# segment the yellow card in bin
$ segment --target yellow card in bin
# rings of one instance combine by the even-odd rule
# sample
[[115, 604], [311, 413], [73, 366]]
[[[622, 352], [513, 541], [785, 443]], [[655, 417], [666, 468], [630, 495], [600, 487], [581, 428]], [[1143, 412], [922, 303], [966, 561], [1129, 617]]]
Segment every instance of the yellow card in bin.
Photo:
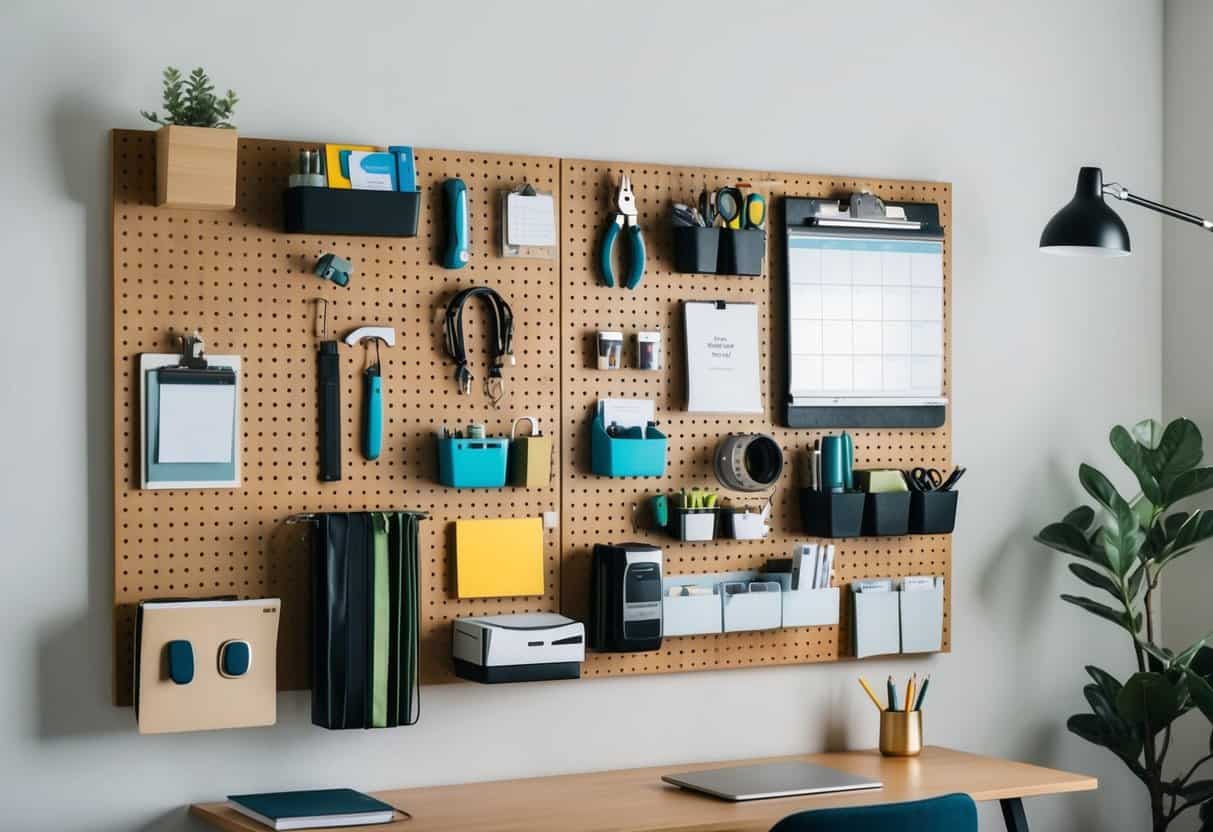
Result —
[[540, 596], [545, 594], [543, 567], [544, 542], [541, 518], [455, 520], [456, 588], [458, 598], [476, 598], [522, 596]]

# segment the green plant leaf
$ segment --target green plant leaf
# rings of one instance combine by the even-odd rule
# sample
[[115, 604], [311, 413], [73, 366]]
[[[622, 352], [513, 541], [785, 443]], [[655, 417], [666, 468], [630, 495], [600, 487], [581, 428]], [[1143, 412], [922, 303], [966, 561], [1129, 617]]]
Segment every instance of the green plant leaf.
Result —
[[1148, 463], [1145, 451], [1124, 427], [1117, 425], [1110, 431], [1109, 440], [1115, 452], [1136, 477], [1143, 494], [1152, 507], [1161, 504], [1163, 500], [1163, 492]]
[[1126, 681], [1116, 700], [1116, 709], [1121, 718], [1127, 722], [1140, 725], [1149, 724], [1150, 730], [1156, 733], [1162, 730], [1179, 715], [1181, 708], [1179, 691], [1166, 676], [1160, 673], [1137, 672]]
[[1061, 599], [1116, 624], [1132, 633], [1136, 633], [1136, 628], [1125, 612], [1116, 610], [1085, 597], [1062, 594]]
[[1072, 526], [1084, 533], [1090, 528], [1095, 518], [1095, 512], [1091, 507], [1084, 505], [1077, 507], [1066, 514], [1062, 521], [1064, 523]]
[[1173, 652], [1163, 647], [1160, 647], [1142, 639], [1138, 639], [1137, 643], [1142, 650], [1159, 661], [1165, 666], [1169, 666], [1174, 658]]
[[1110, 674], [1102, 669], [1092, 665], [1088, 665], [1085, 669], [1090, 676], [1100, 687], [1105, 693], [1111, 702], [1115, 702], [1117, 696], [1122, 688], [1122, 684]]
[[1126, 585], [1129, 600], [1132, 601], [1136, 599], [1141, 589], [1146, 573], [1146, 566], [1142, 562], [1130, 575]]
[[1050, 524], [1044, 528], [1035, 536], [1035, 540], [1050, 548], [1099, 563], [1103, 562], [1102, 557], [1098, 557], [1093, 553], [1091, 544], [1078, 528], [1068, 523], [1061, 522]]
[[1213, 488], [1213, 467], [1202, 467], [1183, 471], [1175, 475], [1169, 482], [1165, 499], [1168, 504], [1173, 504], [1185, 499]]
[[1193, 550], [1198, 546], [1213, 537], [1213, 513], [1205, 509], [1200, 509], [1187, 516], [1185, 522], [1175, 530], [1174, 534], [1159, 555], [1158, 560], [1160, 565], [1164, 564]]
[[1133, 734], [1123, 733], [1094, 713], [1073, 714], [1067, 721], [1067, 729], [1089, 742], [1108, 748], [1127, 761], [1134, 761], [1141, 755], [1141, 741]]
[[1085, 490], [1111, 513], [1114, 523], [1106, 529], [1103, 546], [1111, 569], [1118, 577], [1123, 577], [1136, 559], [1145, 537], [1140, 530], [1136, 514], [1107, 478], [1095, 468], [1084, 463], [1080, 465], [1079, 478]]
[[1184, 418], [1178, 418], [1167, 425], [1154, 450], [1147, 450], [1146, 457], [1155, 476], [1161, 480], [1164, 474], [1175, 474], [1195, 467], [1199, 463], [1203, 455], [1201, 432], [1193, 422]]
[[1182, 793], [1185, 800], [1190, 803], [1203, 803], [1213, 798], [1213, 779], [1207, 779], [1189, 782], [1183, 789]]
[[1186, 674], [1189, 695], [1196, 706], [1209, 721], [1213, 722], [1213, 688], [1206, 680], [1189, 669]]
[[1115, 581], [1103, 574], [1082, 564], [1076, 563], [1069, 563], [1068, 568], [1074, 575], [1087, 584], [1104, 590], [1110, 594], [1117, 600], [1121, 600], [1121, 589]]
[[1108, 697], [1106, 692], [1097, 684], [1089, 683], [1083, 687], [1084, 695], [1091, 707], [1093, 712], [1106, 723], [1113, 724], [1120, 721], [1115, 709], [1115, 700]]

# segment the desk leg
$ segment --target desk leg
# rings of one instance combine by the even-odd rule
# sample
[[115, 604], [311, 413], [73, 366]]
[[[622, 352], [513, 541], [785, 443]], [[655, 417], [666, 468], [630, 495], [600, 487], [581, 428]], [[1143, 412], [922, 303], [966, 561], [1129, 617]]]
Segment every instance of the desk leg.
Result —
[[1007, 798], [1000, 801], [1003, 816], [1007, 832], [1030, 832], [1021, 798]]

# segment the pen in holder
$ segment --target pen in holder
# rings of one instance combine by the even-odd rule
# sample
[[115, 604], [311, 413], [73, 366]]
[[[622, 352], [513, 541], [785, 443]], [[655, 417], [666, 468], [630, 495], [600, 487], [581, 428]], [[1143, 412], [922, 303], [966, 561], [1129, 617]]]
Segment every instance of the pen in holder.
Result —
[[880, 723], [879, 746], [882, 756], [907, 757], [917, 756], [922, 751], [922, 710], [914, 710], [910, 711], [885, 709], [880, 712]]

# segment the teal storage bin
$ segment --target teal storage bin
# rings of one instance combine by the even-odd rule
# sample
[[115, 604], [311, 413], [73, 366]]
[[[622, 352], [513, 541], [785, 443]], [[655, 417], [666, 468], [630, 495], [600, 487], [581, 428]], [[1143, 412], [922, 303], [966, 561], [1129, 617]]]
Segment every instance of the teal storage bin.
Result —
[[503, 487], [506, 483], [510, 439], [493, 437], [481, 439], [459, 438], [438, 438], [438, 451], [439, 482], [445, 486], [459, 488], [488, 488]]
[[595, 417], [592, 422], [591, 435], [592, 472], [597, 475], [611, 477], [659, 477], [665, 474], [668, 439], [651, 425], [647, 431], [647, 437], [642, 439], [632, 438], [615, 438], [608, 435], [600, 417]]

